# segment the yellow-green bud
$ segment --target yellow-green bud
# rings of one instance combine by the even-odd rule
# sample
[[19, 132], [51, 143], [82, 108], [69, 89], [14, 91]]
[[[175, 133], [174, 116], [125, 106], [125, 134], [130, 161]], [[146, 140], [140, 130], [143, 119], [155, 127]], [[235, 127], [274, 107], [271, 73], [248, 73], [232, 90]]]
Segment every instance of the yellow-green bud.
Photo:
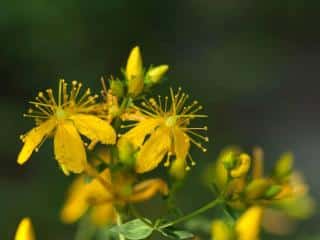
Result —
[[128, 93], [133, 96], [137, 96], [138, 95], [143, 91], [144, 85], [144, 84], [143, 63], [139, 47], [135, 46], [131, 51], [127, 61], [126, 70], [126, 76], [128, 83]]
[[246, 199], [251, 200], [259, 199], [260, 198], [264, 197], [264, 195], [268, 189], [271, 185], [270, 181], [266, 179], [256, 179], [249, 183], [245, 190], [245, 195]]
[[175, 159], [171, 165], [170, 168], [170, 175], [177, 179], [183, 179], [185, 176], [187, 171], [186, 168], [186, 164], [184, 159]]
[[113, 95], [118, 97], [122, 97], [124, 94], [124, 87], [123, 82], [118, 79], [114, 80], [112, 80], [114, 79], [110, 80], [110, 88], [112, 92]]
[[234, 152], [230, 151], [231, 152], [226, 152], [223, 157], [222, 159], [222, 163], [223, 163], [225, 168], [229, 170], [235, 167], [236, 163], [236, 157]]
[[279, 160], [277, 161], [274, 169], [274, 173], [276, 177], [281, 178], [288, 176], [291, 172], [292, 171], [294, 158], [292, 153], [288, 152], [281, 155]]
[[152, 68], [146, 73], [145, 83], [149, 85], [153, 85], [159, 83], [167, 71], [168, 71], [169, 67], [168, 65], [159, 65], [159, 66]]

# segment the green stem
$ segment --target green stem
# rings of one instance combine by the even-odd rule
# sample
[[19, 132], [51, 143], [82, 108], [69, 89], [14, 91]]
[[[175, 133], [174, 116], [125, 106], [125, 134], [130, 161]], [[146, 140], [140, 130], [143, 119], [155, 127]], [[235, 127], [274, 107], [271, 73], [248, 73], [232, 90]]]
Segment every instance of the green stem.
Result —
[[[122, 223], [121, 217], [120, 213], [117, 213], [116, 216], [116, 221], [118, 226], [120, 226]], [[125, 238], [119, 231], [119, 240], [125, 240]]]
[[223, 199], [219, 198], [216, 199], [210, 202], [196, 210], [186, 215], [174, 220], [159, 227], [159, 229], [167, 228], [167, 227], [178, 224], [179, 223], [186, 221], [194, 217], [203, 213], [212, 208], [213, 208], [218, 205], [224, 202]]

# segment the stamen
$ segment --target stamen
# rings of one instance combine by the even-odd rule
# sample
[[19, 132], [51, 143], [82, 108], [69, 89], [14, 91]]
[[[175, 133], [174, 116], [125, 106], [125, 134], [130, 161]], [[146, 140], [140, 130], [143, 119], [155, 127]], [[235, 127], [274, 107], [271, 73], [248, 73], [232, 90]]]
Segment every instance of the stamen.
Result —
[[168, 100], [168, 96], [165, 96], [165, 101], [164, 112], [167, 112]]
[[199, 148], [204, 152], [208, 151], [207, 150], [207, 149], [202, 146], [201, 143], [200, 143], [196, 141], [192, 138], [189, 136], [190, 140], [193, 144]]
[[192, 166], [195, 166], [196, 164], [196, 163], [193, 159], [191, 155], [191, 154], [188, 153], [188, 158]]
[[187, 129], [187, 132], [197, 137], [198, 137], [206, 142], [210, 141], [209, 140], [209, 138], [200, 134], [197, 133], [191, 130]]
[[56, 107], [57, 107], [57, 105], [55, 99], [53, 95], [53, 93], [52, 89], [47, 89], [46, 91], [49, 97], [49, 102]]

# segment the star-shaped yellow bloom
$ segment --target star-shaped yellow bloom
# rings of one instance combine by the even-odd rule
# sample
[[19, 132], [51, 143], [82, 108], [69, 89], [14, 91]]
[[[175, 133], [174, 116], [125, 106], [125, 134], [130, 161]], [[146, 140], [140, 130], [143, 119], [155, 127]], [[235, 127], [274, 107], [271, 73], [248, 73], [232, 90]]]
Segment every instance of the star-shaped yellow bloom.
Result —
[[34, 118], [38, 125], [21, 137], [24, 144], [22, 149], [18, 156], [17, 163], [24, 164], [29, 158], [33, 151], [38, 151], [39, 146], [44, 142], [47, 137], [53, 136], [54, 140], [54, 149], [55, 157], [65, 174], [68, 174], [69, 172], [80, 173], [85, 169], [87, 161], [85, 147], [80, 135], [81, 134], [91, 140], [92, 144], [99, 142], [106, 144], [114, 144], [116, 140], [116, 133], [109, 123], [89, 113], [96, 107], [95, 102], [97, 95], [92, 96], [88, 88], [81, 97], [80, 94], [82, 84], [75, 81], [72, 82], [70, 91], [68, 94], [67, 84], [64, 80], [60, 80], [58, 97], [57, 102], [51, 89], [46, 90], [46, 94], [41, 91], [36, 98], [36, 101], [29, 102], [33, 106], [25, 116]]
[[15, 240], [35, 240], [35, 236], [31, 221], [29, 218], [23, 218], [19, 224], [15, 234]]
[[138, 121], [133, 128], [122, 136], [131, 142], [135, 147], [140, 149], [136, 162], [136, 171], [139, 173], [150, 171], [157, 167], [160, 162], [167, 156], [167, 160], [164, 165], [169, 167], [171, 155], [173, 156], [184, 165], [182, 172], [189, 168], [186, 160], [190, 158], [191, 166], [195, 164], [189, 152], [191, 142], [205, 152], [206, 150], [194, 137], [207, 142], [208, 138], [195, 131], [206, 131], [208, 127], [193, 128], [189, 127], [190, 121], [196, 118], [203, 117], [207, 115], [200, 115], [196, 113], [203, 108], [195, 101], [190, 105], [185, 105], [186, 100], [190, 97], [186, 94], [182, 93], [180, 88], [176, 94], [170, 88], [170, 96], [171, 104], [169, 104], [169, 98], [165, 97], [164, 102], [159, 95], [158, 103], [154, 98], [142, 103], [142, 107], [134, 107], [138, 114], [130, 114], [124, 115], [124, 119]]
[[105, 169], [99, 176], [87, 184], [83, 175], [75, 179], [70, 188], [67, 197], [67, 199], [61, 211], [61, 218], [64, 223], [72, 223], [78, 220], [90, 207], [90, 216], [93, 223], [97, 225], [104, 225], [110, 223], [114, 223], [116, 220], [116, 213], [115, 206], [120, 205], [121, 206], [128, 203], [141, 202], [149, 199], [159, 192], [164, 195], [168, 195], [168, 188], [166, 184], [163, 180], [156, 178], [143, 181], [137, 184], [133, 184], [131, 178], [124, 175], [118, 175], [115, 179], [111, 179], [111, 175], [109, 169]]

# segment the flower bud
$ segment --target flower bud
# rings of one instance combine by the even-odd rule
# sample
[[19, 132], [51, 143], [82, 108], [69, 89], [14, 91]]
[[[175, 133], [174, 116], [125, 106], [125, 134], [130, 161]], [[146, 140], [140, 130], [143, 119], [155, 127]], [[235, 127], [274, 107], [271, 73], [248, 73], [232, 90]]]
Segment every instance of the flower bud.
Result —
[[212, 223], [211, 227], [211, 231], [212, 239], [215, 240], [229, 240], [233, 239], [232, 229], [223, 221], [221, 220], [214, 220]]
[[118, 149], [119, 158], [120, 162], [124, 163], [125, 165], [132, 166], [134, 165], [135, 158], [134, 156], [135, 150], [131, 142], [124, 138], [120, 138], [117, 145]]
[[280, 159], [277, 161], [274, 169], [274, 173], [276, 177], [281, 178], [287, 177], [291, 172], [293, 167], [293, 158], [294, 158], [292, 153], [288, 152], [281, 155]]
[[171, 165], [170, 170], [170, 175], [177, 179], [183, 179], [185, 176], [187, 171], [186, 168], [186, 164], [184, 159], [175, 159]]
[[233, 169], [235, 167], [236, 163], [236, 157], [234, 152], [232, 151], [228, 151], [230, 152], [226, 152], [222, 157], [222, 163], [223, 163], [225, 168], [228, 170]]
[[140, 50], [138, 46], [137, 46], [132, 49], [127, 61], [126, 72], [126, 76], [128, 83], [128, 93], [133, 96], [136, 96], [140, 94], [143, 90], [144, 85], [143, 72], [143, 64], [141, 55]]
[[146, 73], [145, 83], [149, 85], [153, 85], [159, 83], [160, 81], [168, 70], [169, 68], [169, 66], [167, 65], [159, 65], [159, 66], [152, 68]]
[[237, 235], [237, 239], [240, 240], [257, 240], [259, 236], [261, 225], [263, 214], [263, 210], [262, 208], [257, 206], [253, 206], [244, 212], [237, 221], [236, 224], [235, 228]]
[[124, 89], [123, 82], [118, 79], [114, 80], [113, 78], [111, 81], [110, 79], [110, 88], [112, 92], [113, 95], [117, 97], [122, 97], [124, 94]]
[[30, 219], [28, 218], [23, 218], [20, 223], [17, 229], [15, 236], [15, 240], [35, 240], [35, 236], [32, 224]]
[[249, 170], [251, 161], [250, 156], [246, 154], [240, 154], [240, 155], [237, 160], [236, 166], [230, 171], [230, 175], [234, 178], [241, 177], [245, 175], [246, 175]]
[[261, 198], [263, 198], [266, 192], [271, 185], [270, 181], [266, 179], [262, 179], [262, 178], [260, 179], [256, 179], [249, 183], [245, 190], [245, 195], [246, 199], [251, 200], [255, 200]]

